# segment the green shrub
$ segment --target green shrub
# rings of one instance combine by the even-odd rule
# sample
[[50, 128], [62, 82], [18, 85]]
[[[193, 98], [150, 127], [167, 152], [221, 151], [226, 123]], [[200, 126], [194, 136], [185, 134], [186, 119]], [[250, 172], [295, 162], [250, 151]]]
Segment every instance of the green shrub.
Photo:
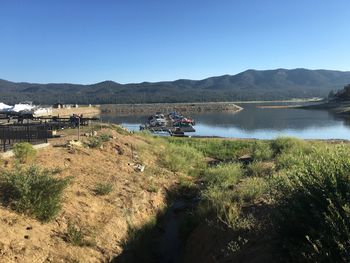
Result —
[[113, 187], [111, 183], [100, 183], [96, 184], [96, 185], [94, 189], [95, 194], [98, 195], [106, 195], [110, 193], [113, 189]]
[[299, 152], [299, 153], [303, 152], [307, 152], [307, 151], [310, 146], [306, 141], [300, 139], [288, 137], [279, 137], [271, 142], [271, 147], [273, 151], [275, 156], [280, 154], [283, 153], [294, 153]]
[[98, 137], [92, 137], [88, 139], [87, 145], [91, 148], [100, 148], [102, 145], [102, 140]]
[[101, 134], [99, 137], [102, 142], [106, 142], [110, 141], [111, 137], [110, 135], [106, 134]]
[[61, 179], [54, 177], [49, 170], [42, 170], [35, 166], [27, 168], [16, 167], [13, 171], [5, 171], [0, 177], [0, 187], [2, 195], [1, 196], [3, 204], [19, 212], [31, 215], [42, 221], [48, 221], [54, 218], [60, 210], [63, 191], [68, 186], [69, 179]]
[[340, 145], [329, 147], [318, 147], [312, 148], [311, 153], [300, 158], [301, 162], [285, 172], [284, 180], [279, 185], [279, 191], [281, 194], [277, 200], [277, 212], [275, 217], [274, 217], [287, 254], [295, 261], [310, 262], [348, 262], [350, 258], [350, 211], [349, 205], [350, 201], [350, 151], [348, 146]]
[[36, 156], [36, 151], [30, 143], [24, 142], [22, 143], [16, 143], [13, 147], [13, 152], [16, 159], [21, 163], [25, 163], [29, 161], [34, 160]]

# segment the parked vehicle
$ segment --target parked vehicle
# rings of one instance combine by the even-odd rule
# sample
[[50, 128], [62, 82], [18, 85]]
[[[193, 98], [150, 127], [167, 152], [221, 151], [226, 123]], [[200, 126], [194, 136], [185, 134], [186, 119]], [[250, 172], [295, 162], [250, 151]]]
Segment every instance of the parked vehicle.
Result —
[[155, 114], [157, 115], [153, 115], [148, 118], [149, 122], [149, 125], [152, 127], [162, 127], [166, 126], [166, 121], [163, 114]]

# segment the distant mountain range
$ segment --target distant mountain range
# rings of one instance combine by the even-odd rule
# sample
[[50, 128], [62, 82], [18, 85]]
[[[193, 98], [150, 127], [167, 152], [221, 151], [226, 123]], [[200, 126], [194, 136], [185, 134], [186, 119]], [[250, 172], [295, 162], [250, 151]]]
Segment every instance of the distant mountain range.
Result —
[[258, 100], [276, 100], [298, 98], [326, 97], [331, 90], [338, 90], [350, 83], [350, 72], [322, 70], [294, 69], [290, 70], [284, 69], [274, 70], [248, 70], [235, 75], [225, 75], [199, 80], [192, 80], [182, 79], [174, 81], [154, 82], [146, 82], [135, 84], [121, 84], [111, 81], [106, 81], [89, 85], [70, 84], [66, 83], [56, 84], [16, 83], [0, 79], [0, 102], [11, 104], [21, 101], [29, 100], [41, 104], [50, 104], [58, 102], [66, 103], [93, 104], [122, 103], [145, 103], [168, 102], [194, 102], [217, 101]]

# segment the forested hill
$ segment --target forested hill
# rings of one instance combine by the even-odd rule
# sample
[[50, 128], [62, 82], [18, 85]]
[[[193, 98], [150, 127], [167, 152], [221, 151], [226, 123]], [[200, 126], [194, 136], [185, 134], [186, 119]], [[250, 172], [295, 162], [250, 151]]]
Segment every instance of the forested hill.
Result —
[[191, 102], [214, 101], [259, 100], [275, 100], [297, 98], [326, 97], [330, 91], [340, 89], [350, 83], [350, 72], [322, 70], [292, 69], [294, 70], [279, 69], [262, 71], [254, 70], [248, 70], [235, 75], [227, 75], [198, 80], [181, 80], [151, 83], [147, 82], [135, 84], [121, 84], [111, 81], [106, 81], [89, 85], [67, 84], [68, 83], [55, 84], [16, 83], [0, 79], [0, 102], [11, 103], [27, 100], [42, 104], [51, 104], [59, 101], [63, 103], [97, 104], [112, 103], [144, 103], [167, 102]]

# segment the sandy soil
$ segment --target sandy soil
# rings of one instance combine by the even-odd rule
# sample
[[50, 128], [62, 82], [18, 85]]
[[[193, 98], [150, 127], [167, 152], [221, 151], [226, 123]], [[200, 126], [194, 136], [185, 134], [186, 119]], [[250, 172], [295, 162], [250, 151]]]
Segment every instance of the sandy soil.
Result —
[[[134, 149], [140, 146], [147, 147], [147, 143], [137, 136], [121, 135], [111, 130], [102, 130], [97, 133], [107, 132], [113, 136], [112, 140], [103, 144], [103, 149], [89, 149], [82, 147], [78, 147], [71, 149], [62, 146], [69, 140], [75, 139], [75, 135], [69, 135], [63, 138], [51, 140], [51, 146], [38, 152], [36, 163], [41, 166], [51, 168], [59, 167], [63, 169], [60, 177], [73, 176], [72, 182], [65, 191], [62, 209], [56, 219], [48, 223], [42, 223], [30, 217], [16, 213], [0, 205], [0, 262], [108, 262], [112, 257], [121, 253], [120, 243], [126, 236], [128, 225], [140, 226], [157, 212], [164, 204], [165, 191], [174, 181], [164, 176], [169, 171], [162, 171], [162, 177], [158, 174], [156, 169], [151, 169], [154, 162], [154, 156], [145, 154], [141, 162], [147, 166], [143, 173], [135, 171], [133, 164], [137, 155]], [[72, 223], [81, 228], [87, 233], [87, 237], [94, 245], [82, 247], [75, 246], [65, 241], [68, 222]], [[113, 190], [110, 194], [103, 196], [97, 196], [94, 192], [94, 186], [100, 182], [110, 182], [113, 186]], [[11, 166], [11, 158], [6, 166]], [[151, 184], [153, 190], [148, 189]]]

